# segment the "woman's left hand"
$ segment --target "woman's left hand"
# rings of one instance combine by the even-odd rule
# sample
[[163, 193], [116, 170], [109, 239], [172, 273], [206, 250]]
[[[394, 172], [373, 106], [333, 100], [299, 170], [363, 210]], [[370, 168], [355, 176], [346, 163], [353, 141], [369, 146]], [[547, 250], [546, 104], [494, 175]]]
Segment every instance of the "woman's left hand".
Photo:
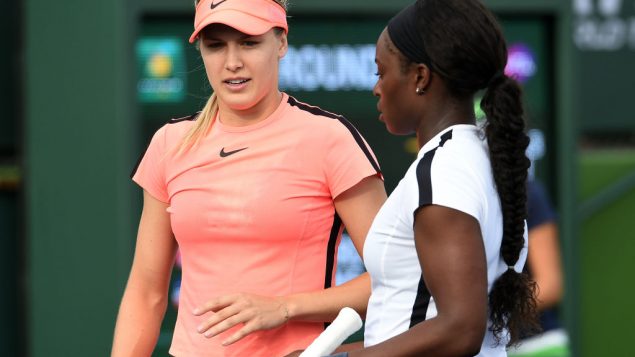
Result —
[[241, 323], [245, 325], [221, 344], [225, 345], [229, 345], [239, 340], [255, 331], [271, 329], [282, 325], [287, 322], [289, 318], [288, 309], [285, 301], [279, 297], [275, 298], [243, 293], [238, 294], [222, 296], [209, 301], [205, 304], [196, 308], [193, 312], [197, 317], [208, 313], [212, 313], [207, 320], [197, 327], [197, 331], [207, 337], [213, 337]]

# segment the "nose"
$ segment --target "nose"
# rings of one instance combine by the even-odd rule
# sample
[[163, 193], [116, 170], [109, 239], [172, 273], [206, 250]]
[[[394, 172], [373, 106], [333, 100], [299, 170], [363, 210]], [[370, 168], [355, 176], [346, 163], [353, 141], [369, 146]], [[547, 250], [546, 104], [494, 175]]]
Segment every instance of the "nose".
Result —
[[227, 70], [234, 72], [238, 70], [244, 66], [241, 59], [240, 49], [238, 45], [230, 44], [227, 47], [227, 54], [225, 66]]
[[372, 92], [374, 96], [378, 97], [380, 96], [379, 81], [380, 80], [377, 80], [373, 88]]

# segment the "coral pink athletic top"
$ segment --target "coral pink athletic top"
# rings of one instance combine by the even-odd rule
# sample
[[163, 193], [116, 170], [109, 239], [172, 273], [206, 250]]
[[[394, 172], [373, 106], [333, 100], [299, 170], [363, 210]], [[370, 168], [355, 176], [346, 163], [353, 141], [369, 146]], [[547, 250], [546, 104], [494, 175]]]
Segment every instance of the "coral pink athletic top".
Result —
[[157, 131], [133, 175], [133, 180], [155, 198], [168, 204], [172, 228], [182, 256], [182, 280], [179, 310], [170, 353], [177, 356], [281, 356], [297, 349], [304, 349], [323, 329], [323, 323], [291, 322], [277, 329], [257, 332], [228, 347], [220, 346], [239, 326], [209, 340], [195, 330], [208, 316], [194, 316], [191, 310], [212, 298], [223, 294], [245, 292], [271, 296], [278, 296], [327, 288], [334, 283], [337, 247], [343, 227], [334, 209], [333, 198], [369, 176], [380, 175], [378, 164], [371, 150], [356, 129], [342, 117], [300, 102], [284, 93], [281, 104], [268, 118], [251, 126], [229, 127], [216, 120], [209, 134], [202, 138], [199, 144], [182, 155], [174, 155], [174, 148], [193, 124], [196, 116], [172, 120]]

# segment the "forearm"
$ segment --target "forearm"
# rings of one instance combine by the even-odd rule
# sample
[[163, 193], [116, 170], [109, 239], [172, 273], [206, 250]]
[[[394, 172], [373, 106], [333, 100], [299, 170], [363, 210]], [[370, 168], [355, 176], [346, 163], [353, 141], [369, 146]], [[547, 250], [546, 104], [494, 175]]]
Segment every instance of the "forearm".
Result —
[[152, 296], [132, 290], [127, 290], [123, 297], [116, 323], [112, 352], [112, 357], [141, 356], [151, 356], [158, 339], [161, 323], [163, 319], [167, 305], [167, 295], [158, 295]]
[[355, 351], [356, 350], [363, 349], [364, 345], [362, 341], [357, 342], [344, 344], [338, 347], [334, 352], [334, 353], [345, 352]]
[[284, 298], [289, 314], [289, 318], [293, 320], [312, 321], [332, 321], [343, 307], [350, 307], [357, 311], [361, 316], [365, 316], [367, 305], [371, 290], [369, 273], [365, 273], [342, 285], [323, 290], [313, 292], [291, 295]]
[[539, 287], [537, 297], [537, 307], [538, 311], [543, 311], [547, 309], [551, 308], [557, 305], [561, 301], [562, 297], [562, 284], [559, 282], [548, 282], [550, 283], [543, 282], [541, 283], [536, 280]]
[[478, 354], [483, 338], [483, 329], [466, 324], [462, 324], [459, 320], [451, 321], [441, 318], [434, 318], [420, 323], [405, 332], [376, 345], [363, 349], [354, 350], [349, 352], [350, 357], [365, 356], [363, 357], [402, 356], [470, 356]]
[[563, 292], [562, 272], [558, 239], [557, 226], [552, 222], [548, 222], [533, 228], [529, 231], [529, 247], [528, 264], [534, 279], [538, 286], [537, 296], [538, 310], [540, 311], [552, 307], [560, 302]]

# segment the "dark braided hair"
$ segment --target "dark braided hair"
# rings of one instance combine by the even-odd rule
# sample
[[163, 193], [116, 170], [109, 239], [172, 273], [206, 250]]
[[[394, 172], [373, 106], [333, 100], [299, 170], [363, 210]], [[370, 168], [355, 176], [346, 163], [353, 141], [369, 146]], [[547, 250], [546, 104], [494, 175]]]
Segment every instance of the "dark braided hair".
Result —
[[[527, 199], [526, 184], [529, 161], [525, 154], [529, 139], [525, 132], [525, 127], [521, 88], [515, 80], [504, 75], [504, 69], [507, 62], [507, 48], [500, 27], [493, 14], [478, 0], [417, 0], [416, 5], [418, 26], [430, 63], [431, 70], [443, 79], [452, 95], [460, 99], [471, 98], [479, 89], [486, 89], [481, 106], [487, 117], [485, 132], [489, 148], [494, 179], [500, 199], [503, 218], [503, 231], [501, 254], [507, 266], [512, 267], [517, 263], [524, 244], [524, 232], [527, 213], [526, 203]], [[491, 328], [498, 344], [505, 337], [504, 332], [509, 331], [510, 345], [516, 343], [525, 332], [537, 331], [538, 327], [535, 294], [535, 284], [527, 275], [510, 268], [495, 281], [489, 296]]]

